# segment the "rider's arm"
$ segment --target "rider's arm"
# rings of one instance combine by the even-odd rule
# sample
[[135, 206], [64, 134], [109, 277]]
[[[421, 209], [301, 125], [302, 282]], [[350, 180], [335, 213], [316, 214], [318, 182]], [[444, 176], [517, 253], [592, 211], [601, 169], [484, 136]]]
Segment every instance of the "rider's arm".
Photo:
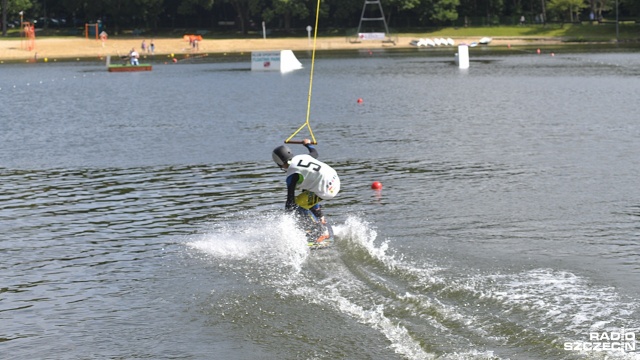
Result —
[[298, 173], [294, 173], [286, 178], [287, 190], [287, 198], [285, 206], [285, 210], [292, 211], [296, 209], [295, 196], [295, 189], [298, 182], [300, 176]]
[[303, 142], [303, 144], [308, 150], [309, 151], [309, 155], [316, 159], [318, 158], [318, 153], [315, 147], [311, 144], [309, 139], [305, 139]]
[[[297, 206], [295, 200], [295, 190], [298, 183], [301, 179], [301, 174], [295, 173], [286, 178], [287, 190], [287, 198], [285, 206], [285, 210], [291, 211], [295, 210]], [[314, 158], [318, 158], [318, 153], [314, 146], [311, 144], [309, 139], [305, 139], [302, 144], [309, 150], [309, 155]]]

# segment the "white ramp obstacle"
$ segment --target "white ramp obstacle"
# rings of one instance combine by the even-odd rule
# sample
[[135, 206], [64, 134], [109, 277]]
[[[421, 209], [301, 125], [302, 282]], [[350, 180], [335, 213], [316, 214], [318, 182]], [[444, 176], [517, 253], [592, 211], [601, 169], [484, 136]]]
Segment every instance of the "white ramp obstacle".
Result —
[[456, 62], [458, 65], [460, 69], [468, 69], [469, 67], [469, 49], [467, 45], [463, 44], [462, 44], [458, 46], [458, 52], [456, 55]]
[[251, 54], [251, 71], [279, 71], [283, 73], [303, 68], [302, 65], [291, 50], [282, 50], [280, 51], [253, 51]]

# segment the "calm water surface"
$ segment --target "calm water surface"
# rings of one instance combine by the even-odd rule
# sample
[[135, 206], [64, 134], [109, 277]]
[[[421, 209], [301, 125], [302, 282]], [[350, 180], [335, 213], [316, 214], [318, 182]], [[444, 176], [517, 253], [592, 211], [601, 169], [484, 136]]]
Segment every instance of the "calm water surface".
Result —
[[[282, 213], [285, 193], [283, 174], [270, 161], [270, 151], [306, 121], [310, 61], [307, 53], [298, 54], [306, 69], [286, 74], [250, 72], [248, 58], [225, 62], [156, 64], [150, 73], [110, 74], [98, 63], [0, 64], [0, 353], [13, 359], [562, 359], [640, 359], [640, 351], [579, 351], [593, 333], [609, 336], [625, 333], [624, 348], [640, 337], [640, 139], [637, 102], [640, 97], [640, 54], [635, 50], [580, 52], [521, 51], [494, 53], [472, 48], [470, 70], [460, 70], [452, 64], [454, 51], [362, 52], [336, 56], [320, 55], [314, 69], [311, 121], [321, 158], [334, 165], [343, 180], [343, 191], [324, 208], [340, 237], [330, 250], [309, 252], [292, 220]], [[369, 189], [374, 180], [384, 183], [382, 192]], [[615, 340], [597, 340], [604, 346], [615, 346]]]

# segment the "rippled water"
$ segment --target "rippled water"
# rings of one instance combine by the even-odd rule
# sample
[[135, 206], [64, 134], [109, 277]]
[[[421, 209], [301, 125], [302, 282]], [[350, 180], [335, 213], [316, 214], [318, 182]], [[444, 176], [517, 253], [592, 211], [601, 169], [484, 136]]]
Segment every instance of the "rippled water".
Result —
[[[638, 352], [567, 350], [567, 344], [590, 342], [590, 333], [630, 333], [640, 338], [640, 254], [639, 125], [637, 119], [640, 61], [636, 50], [536, 54], [532, 52], [493, 53], [473, 48], [471, 68], [464, 72], [453, 66], [453, 54], [425, 52], [362, 52], [320, 57], [315, 67], [311, 119], [321, 158], [335, 166], [343, 182], [343, 192], [324, 207], [339, 236], [333, 249], [309, 252], [292, 220], [283, 214], [284, 192], [283, 175], [271, 162], [269, 152], [304, 122], [308, 97], [309, 70], [286, 74], [249, 72], [248, 60], [154, 66], [151, 73], [112, 74], [96, 63], [0, 65], [0, 229], [0, 352], [15, 359], [154, 358], [209, 359], [431, 359], [638, 359]], [[379, 193], [368, 187], [374, 179], [384, 183]], [[307, 69], [309, 54], [298, 54]]]

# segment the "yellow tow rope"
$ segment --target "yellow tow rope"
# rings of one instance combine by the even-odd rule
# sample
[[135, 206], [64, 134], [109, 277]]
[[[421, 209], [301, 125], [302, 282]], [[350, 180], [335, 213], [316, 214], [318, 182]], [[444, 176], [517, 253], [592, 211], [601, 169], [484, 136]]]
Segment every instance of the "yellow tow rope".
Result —
[[320, 0], [318, 0], [317, 3], [316, 15], [313, 40], [312, 53], [311, 65], [309, 85], [308, 98], [307, 110], [306, 115], [306, 119], [305, 123], [298, 128], [290, 137], [285, 140], [285, 143], [302, 143], [302, 141], [295, 141], [291, 140], [294, 136], [298, 134], [303, 128], [307, 127], [309, 131], [311, 138], [312, 144], [317, 144], [317, 142], [314, 135], [309, 122], [312, 91], [314, 68], [315, 60], [316, 44], [318, 27], [318, 23], [320, 7]]

